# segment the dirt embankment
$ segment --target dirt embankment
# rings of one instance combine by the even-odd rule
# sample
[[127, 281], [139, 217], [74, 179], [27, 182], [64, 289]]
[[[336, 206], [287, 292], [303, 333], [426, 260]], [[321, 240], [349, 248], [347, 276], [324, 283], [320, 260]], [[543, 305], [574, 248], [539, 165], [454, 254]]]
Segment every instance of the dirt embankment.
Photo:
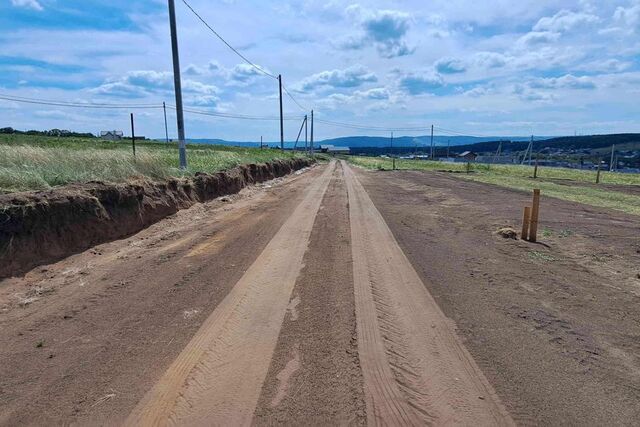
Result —
[[293, 159], [257, 165], [252, 164], [213, 174], [198, 173], [194, 178], [173, 179], [163, 182], [139, 181], [122, 184], [109, 184], [98, 182], [70, 185], [44, 192], [29, 192], [0, 195], [0, 278], [22, 273], [38, 265], [55, 261], [98, 244], [129, 236], [170, 215], [181, 209], [222, 196], [236, 193], [248, 185], [280, 177], [310, 165], [313, 161], [306, 159]]

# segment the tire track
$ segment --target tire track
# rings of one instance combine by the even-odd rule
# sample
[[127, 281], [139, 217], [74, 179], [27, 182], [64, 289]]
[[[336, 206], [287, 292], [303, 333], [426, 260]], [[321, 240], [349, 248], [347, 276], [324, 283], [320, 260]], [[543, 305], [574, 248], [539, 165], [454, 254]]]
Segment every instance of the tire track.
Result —
[[349, 166], [342, 162], [348, 191], [352, 239], [352, 250], [359, 351], [364, 380], [368, 425], [413, 425], [436, 424], [489, 425], [513, 425], [513, 421], [502, 405], [494, 391], [455, 333], [454, 326], [442, 313], [402, 251], [384, 220]]
[[211, 315], [161, 378], [134, 410], [127, 420], [127, 425], [162, 425], [169, 424], [192, 425], [245, 425], [250, 423], [272, 356], [295, 282], [302, 267], [302, 260], [316, 215], [335, 168], [333, 161], [310, 188], [304, 199], [252, 265]]

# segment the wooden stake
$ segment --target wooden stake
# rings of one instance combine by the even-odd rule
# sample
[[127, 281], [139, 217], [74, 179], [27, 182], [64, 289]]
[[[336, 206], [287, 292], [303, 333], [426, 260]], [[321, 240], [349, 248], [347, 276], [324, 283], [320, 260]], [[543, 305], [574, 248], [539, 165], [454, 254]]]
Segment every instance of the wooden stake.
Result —
[[599, 184], [600, 182], [601, 164], [600, 160], [598, 163], [597, 172], [596, 180], [596, 184]]
[[538, 156], [536, 156], [535, 163], [534, 171], [534, 175], [533, 178], [536, 179], [537, 179], [538, 165]]
[[531, 211], [531, 216], [529, 234], [529, 241], [535, 243], [537, 240], [537, 234], [539, 214], [540, 190], [538, 189], [533, 189], [533, 201]]
[[522, 228], [521, 237], [522, 240], [528, 240], [529, 229], [530, 221], [531, 208], [527, 206], [527, 207], [524, 208], [524, 212]]

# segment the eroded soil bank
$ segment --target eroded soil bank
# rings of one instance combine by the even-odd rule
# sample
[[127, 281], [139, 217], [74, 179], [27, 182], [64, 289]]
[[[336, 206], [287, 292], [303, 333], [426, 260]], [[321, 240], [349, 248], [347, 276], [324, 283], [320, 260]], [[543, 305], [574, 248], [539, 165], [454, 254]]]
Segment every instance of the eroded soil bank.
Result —
[[213, 174], [198, 173], [194, 178], [173, 179], [163, 182], [154, 182], [143, 180], [122, 184], [111, 184], [96, 182], [70, 185], [48, 191], [15, 193], [0, 196], [0, 278], [23, 273], [36, 266], [58, 260], [96, 245], [129, 236], [182, 209], [225, 195], [235, 194], [248, 185], [280, 177], [310, 165], [313, 160], [305, 159], [292, 159], [257, 165], [252, 164]]

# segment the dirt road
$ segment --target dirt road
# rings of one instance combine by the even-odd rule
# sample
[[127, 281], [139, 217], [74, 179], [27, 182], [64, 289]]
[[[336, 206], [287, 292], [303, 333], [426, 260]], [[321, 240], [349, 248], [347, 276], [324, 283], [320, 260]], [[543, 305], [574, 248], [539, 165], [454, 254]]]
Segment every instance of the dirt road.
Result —
[[[340, 162], [331, 162], [179, 213], [127, 239], [106, 244], [19, 277], [0, 281], [0, 425], [56, 424], [201, 425], [296, 424], [510, 425], [514, 422], [548, 424], [610, 420], [610, 424], [628, 424], [638, 416], [637, 338], [638, 284], [632, 276], [635, 243], [617, 244], [614, 238], [595, 241], [575, 227], [561, 261], [581, 280], [569, 291], [554, 265], [540, 265], [555, 255], [557, 237], [548, 236], [549, 245], [530, 248], [528, 243], [504, 241], [493, 235], [494, 227], [513, 218], [509, 207], [521, 195], [510, 191], [508, 204], [495, 196], [505, 191], [436, 174], [363, 172]], [[606, 246], [608, 251], [628, 251], [606, 264], [626, 281], [588, 280], [590, 262], [576, 253]], [[616, 222], [599, 224], [599, 233], [640, 231], [640, 224], [632, 217], [587, 209], [586, 215]], [[579, 209], [580, 205], [554, 201], [543, 213]], [[612, 328], [620, 320], [627, 330], [614, 336]], [[465, 203], [479, 206], [474, 215], [465, 215]], [[477, 215], [491, 202], [496, 215]], [[516, 250], [536, 255], [514, 260]], [[545, 281], [553, 277], [556, 290], [550, 293]], [[589, 322], [583, 312], [601, 309]], [[539, 274], [528, 278], [528, 265]], [[466, 276], [470, 267], [479, 278]], [[494, 272], [499, 264], [505, 275]]]

